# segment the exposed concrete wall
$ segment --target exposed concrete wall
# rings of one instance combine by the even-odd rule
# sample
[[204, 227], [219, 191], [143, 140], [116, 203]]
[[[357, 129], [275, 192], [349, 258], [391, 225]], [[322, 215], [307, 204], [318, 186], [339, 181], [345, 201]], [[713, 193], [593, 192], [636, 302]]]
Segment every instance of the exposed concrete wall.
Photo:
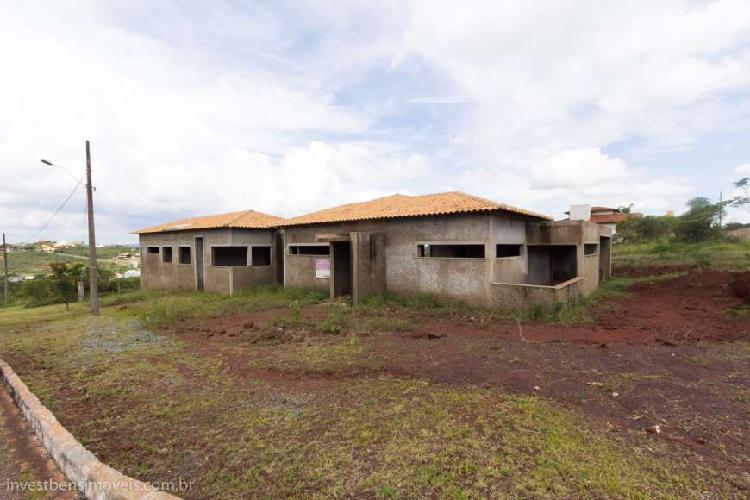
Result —
[[[566, 260], [566, 264], [575, 264], [575, 275], [585, 278], [574, 288], [588, 294], [598, 286], [599, 261], [584, 255], [584, 242], [599, 242], [600, 225], [583, 221], [540, 222], [510, 214], [463, 214], [459, 215], [367, 221], [284, 228], [280, 230], [231, 230], [189, 231], [140, 236], [143, 255], [142, 283], [143, 289], [164, 288], [195, 289], [195, 255], [190, 265], [179, 264], [178, 246], [194, 246], [195, 236], [204, 237], [205, 290], [232, 293], [254, 284], [272, 283], [281, 278], [285, 285], [314, 288], [331, 293], [332, 278], [315, 278], [315, 263], [317, 259], [331, 260], [333, 255], [289, 255], [288, 246], [301, 244], [330, 246], [329, 240], [345, 239], [351, 241], [352, 269], [352, 297], [355, 302], [375, 293], [390, 291], [401, 293], [425, 292], [456, 299], [479, 305], [497, 304], [497, 294], [492, 283], [518, 284], [531, 283], [548, 285], [554, 282], [554, 250], [532, 250], [529, 245], [545, 247], [563, 245], [575, 246], [575, 258]], [[261, 267], [212, 267], [211, 248], [222, 245], [272, 245], [272, 265]], [[418, 244], [471, 244], [484, 246], [485, 258], [418, 257]], [[162, 263], [161, 254], [147, 254], [146, 246], [173, 246], [174, 258], [171, 264]], [[496, 258], [497, 244], [521, 245], [521, 256]], [[531, 291], [531, 295], [548, 293]]]
[[[600, 252], [606, 252], [604, 259], [610, 259], [611, 248], [601, 249], [594, 255], [585, 255], [584, 247], [586, 243], [599, 245], [601, 235], [609, 235], [611, 230], [598, 224], [588, 221], [559, 221], [554, 223], [548, 222], [539, 224], [533, 223], [527, 223], [527, 231], [528, 245], [576, 245], [577, 276], [584, 278], [577, 286], [581, 294], [588, 295], [598, 287], [599, 281], [599, 268]], [[544, 270], [534, 265], [535, 260], [531, 258], [530, 262], [528, 282], [533, 283], [542, 283], [542, 279], [546, 277]], [[541, 261], [541, 255], [537, 260]]]
[[599, 264], [599, 274], [600, 280], [606, 280], [611, 278], [611, 251], [612, 241], [611, 237], [606, 237], [602, 236], [600, 239]]
[[584, 225], [591, 224], [580, 221], [560, 221], [556, 222], [544, 222], [540, 223], [530, 222], [526, 224], [527, 244], [530, 245], [580, 245], [583, 240]]
[[528, 270], [526, 283], [538, 285], [547, 285], [551, 283], [553, 279], [552, 270], [552, 255], [550, 246], [544, 245], [531, 245], [527, 247], [528, 256], [527, 265]]
[[583, 278], [575, 278], [564, 283], [554, 286], [546, 286], [522, 284], [508, 284], [496, 283], [492, 285], [490, 305], [502, 309], [525, 309], [535, 305], [539, 305], [546, 309], [552, 309], [557, 302], [567, 306], [574, 304], [580, 297]]
[[[359, 258], [355, 266], [360, 265], [355, 277], [355, 293], [362, 297], [387, 290], [399, 293], [425, 292], [483, 305], [489, 304], [490, 284], [496, 278], [513, 282], [523, 282], [526, 277], [526, 256], [525, 247], [520, 258], [495, 259], [495, 245], [499, 243], [524, 244], [527, 224], [524, 218], [507, 215], [472, 214], [378, 221], [363, 221], [348, 223], [285, 228], [285, 245], [316, 243], [318, 234], [350, 234], [354, 243], [353, 248]], [[326, 290], [328, 280], [315, 279], [313, 260], [320, 256], [290, 255], [285, 248], [286, 285], [313, 287]], [[485, 246], [485, 258], [470, 259], [460, 258], [421, 258], [417, 256], [417, 246], [421, 243], [439, 244], [460, 243], [481, 244]], [[382, 234], [382, 243], [376, 243], [376, 248], [381, 246], [383, 251], [377, 253], [374, 267], [369, 269], [372, 240], [374, 234]], [[370, 280], [360, 278], [369, 274]]]
[[356, 303], [370, 295], [386, 292], [385, 251], [385, 233], [369, 233], [355, 232], [351, 234], [353, 258], [353, 282], [352, 299]]
[[583, 295], [587, 296], [597, 288], [599, 283], [599, 254], [587, 255], [583, 256], [583, 264], [582, 275], [584, 279], [581, 286]]
[[[141, 286], [144, 290], [159, 289], [196, 289], [196, 270], [195, 237], [204, 237], [204, 282], [206, 291], [230, 293], [244, 289], [255, 284], [270, 284], [275, 282], [275, 270], [276, 260], [272, 250], [271, 255], [271, 265], [258, 267], [217, 267], [212, 265], [212, 246], [235, 245], [247, 246], [249, 258], [252, 246], [273, 246], [273, 230], [218, 229], [197, 231], [182, 231], [140, 235], [141, 257]], [[191, 247], [191, 264], [179, 264], [179, 246]], [[161, 247], [172, 247], [173, 258], [171, 263], [163, 263]], [[160, 246], [160, 254], [151, 254], [146, 251], [149, 246]]]
[[[330, 278], [315, 278], [315, 260], [320, 259], [331, 260], [331, 256], [313, 255], [290, 255], [287, 248], [290, 244], [306, 242], [309, 243], [315, 243], [315, 235], [313, 234], [311, 238], [300, 242], [300, 237], [293, 231], [286, 229], [285, 234], [286, 245], [284, 249], [284, 262], [285, 286], [311, 288], [327, 292], [330, 290]], [[319, 244], [328, 246], [328, 243], [319, 243]]]
[[518, 257], [508, 257], [495, 259], [493, 275], [493, 282], [508, 283], [525, 283], [528, 279], [528, 268], [527, 247], [522, 247], [522, 255]]

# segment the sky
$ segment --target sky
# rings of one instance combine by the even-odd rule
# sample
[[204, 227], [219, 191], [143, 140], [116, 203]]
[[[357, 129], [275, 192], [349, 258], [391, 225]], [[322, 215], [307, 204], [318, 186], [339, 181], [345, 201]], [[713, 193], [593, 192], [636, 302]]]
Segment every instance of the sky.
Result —
[[[98, 242], [137, 242], [131, 230], [183, 217], [248, 209], [290, 217], [318, 209], [397, 193], [414, 194], [459, 190], [561, 218], [570, 204], [627, 206], [646, 214], [680, 213], [691, 196], [733, 196], [732, 181], [750, 174], [750, 4], [747, 0], [579, 1], [258, 1], [0, 1], [0, 227], [11, 241], [84, 239], [84, 190], [81, 185], [57, 215], [52, 216], [76, 185], [85, 164], [84, 140], [91, 140]], [[727, 220], [750, 222], [750, 210], [731, 210]], [[43, 166], [42, 157], [62, 167]]]

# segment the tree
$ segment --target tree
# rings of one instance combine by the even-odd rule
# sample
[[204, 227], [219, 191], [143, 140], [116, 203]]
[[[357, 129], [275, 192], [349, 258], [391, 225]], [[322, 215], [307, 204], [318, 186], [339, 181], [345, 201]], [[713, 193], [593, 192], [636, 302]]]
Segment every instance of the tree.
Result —
[[750, 177], [745, 177], [740, 179], [739, 179], [733, 183], [735, 187], [742, 189], [744, 191], [744, 195], [740, 196], [737, 196], [729, 201], [730, 204], [734, 206], [742, 206], [747, 205], [750, 201]]
[[706, 197], [697, 197], [687, 201], [688, 211], [679, 217], [675, 230], [675, 235], [677, 240], [685, 242], [697, 242], [720, 238], [721, 233], [721, 229], [718, 224], [719, 217], [723, 212], [725, 204], [713, 203]]
[[50, 266], [52, 273], [52, 279], [58, 292], [60, 297], [66, 306], [66, 310], [69, 310], [69, 302], [75, 300], [77, 291], [77, 283], [84, 273], [84, 267], [82, 263], [78, 262], [51, 262]]
[[633, 243], [670, 239], [674, 234], [674, 218], [661, 216], [647, 216], [639, 218], [630, 218], [617, 224], [617, 237], [619, 241]]

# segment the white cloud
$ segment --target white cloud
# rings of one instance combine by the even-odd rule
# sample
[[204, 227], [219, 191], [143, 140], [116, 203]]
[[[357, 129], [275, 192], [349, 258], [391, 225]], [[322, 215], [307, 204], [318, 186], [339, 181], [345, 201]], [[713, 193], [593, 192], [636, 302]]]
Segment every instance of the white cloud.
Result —
[[558, 152], [533, 167], [531, 189], [587, 188], [616, 183], [628, 182], [631, 176], [625, 163], [620, 158], [614, 158], [602, 153], [599, 148], [587, 148], [575, 150], [569, 150]]
[[[408, 2], [281, 2], [257, 6], [218, 1], [186, 8], [179, 2], [108, 4], [90, 1], [1, 3], [0, 104], [0, 216], [5, 230], [24, 238], [48, 217], [72, 186], [66, 174], [41, 168], [38, 159], [46, 156], [81, 170], [84, 139], [92, 139], [99, 229], [102, 241], [122, 241], [128, 229], [186, 215], [249, 208], [285, 215], [399, 191], [416, 193], [457, 188], [540, 211], [559, 212], [575, 201], [608, 204], [636, 203], [636, 209], [657, 211], [680, 206], [700, 181], [688, 174], [677, 180], [666, 174], [668, 167], [653, 159], [650, 170], [605, 153], [611, 144], [636, 138], [648, 152], [689, 151], [699, 139], [735, 128], [750, 115], [750, 7], [740, 0], [699, 3], [676, 0], [615, 2], [445, 1]], [[80, 240], [83, 204], [79, 194], [43, 236]]]
[[681, 205], [690, 193], [690, 187], [683, 180], [656, 173], [643, 168], [629, 167], [622, 159], [603, 154], [599, 148], [584, 148], [575, 150], [563, 150], [544, 158], [525, 173], [489, 168], [477, 170], [471, 180], [466, 181], [473, 191], [492, 197], [500, 190], [505, 192], [503, 200], [518, 206], [545, 207], [555, 207], [548, 213], [559, 218], [571, 204], [584, 203], [605, 206], [625, 206], [634, 203], [634, 210], [658, 214], [675, 207], [675, 199]]
[[510, 150], [580, 148], [592, 143], [601, 145], [633, 136], [644, 136], [668, 146], [688, 144], [707, 129], [730, 117], [730, 104], [720, 105], [713, 101], [719, 93], [746, 88], [750, 79], [750, 10], [743, 0], [729, 0], [693, 5], [680, 1], [579, 2], [469, 1], [456, 8], [454, 2], [414, 1], [412, 23], [404, 38], [404, 53], [427, 60], [454, 81], [455, 91], [474, 100], [474, 123], [478, 144], [493, 155]]

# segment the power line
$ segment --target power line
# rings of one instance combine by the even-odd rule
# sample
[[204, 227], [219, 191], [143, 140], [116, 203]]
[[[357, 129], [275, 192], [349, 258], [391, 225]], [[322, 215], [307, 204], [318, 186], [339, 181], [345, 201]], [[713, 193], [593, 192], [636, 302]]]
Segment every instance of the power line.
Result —
[[83, 182], [85, 175], [79, 179], [77, 183], [73, 189], [64, 200], [61, 204], [47, 221], [36, 231], [28, 237], [26, 239], [27, 242], [30, 242], [49, 225], [60, 212], [72, 197]]

